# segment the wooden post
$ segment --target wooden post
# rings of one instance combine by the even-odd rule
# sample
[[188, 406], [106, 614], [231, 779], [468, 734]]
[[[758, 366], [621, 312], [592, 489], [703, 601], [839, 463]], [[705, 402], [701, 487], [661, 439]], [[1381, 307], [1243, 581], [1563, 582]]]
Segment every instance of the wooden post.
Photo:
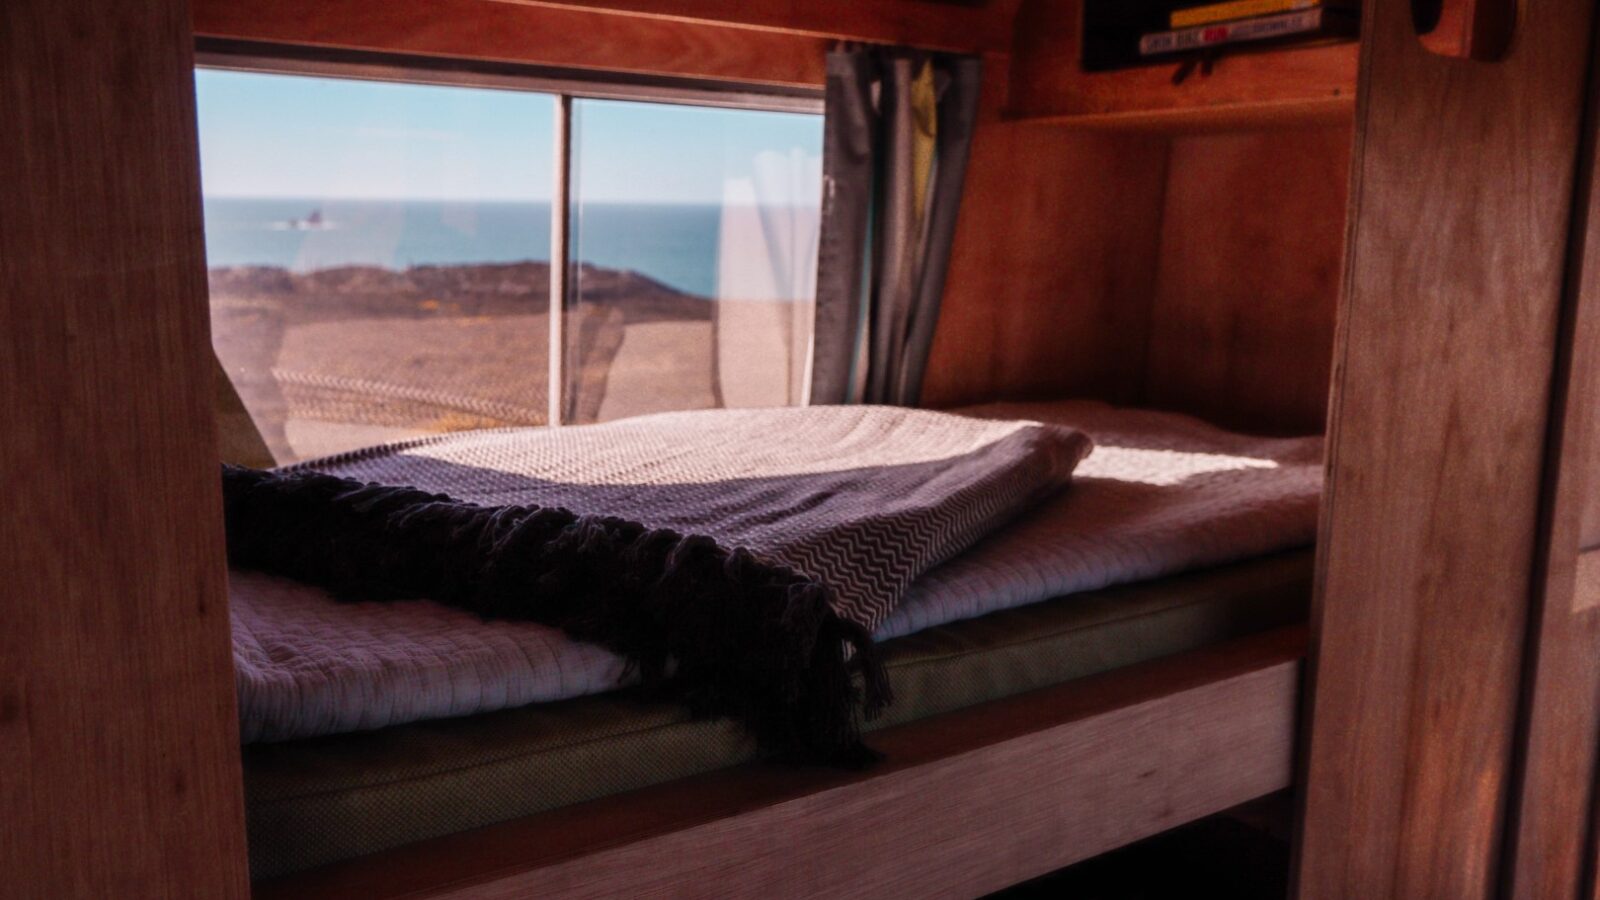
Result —
[[188, 4], [183, 0], [99, 4], [79, 0], [6, 0], [0, 19], [0, 406], [0, 871], [0, 892], [9, 897], [245, 897], [248, 890], [212, 398]]
[[1486, 897], [1500, 889], [1507, 816], [1512, 805], [1533, 585], [1538, 571], [1548, 420], [1558, 356], [1568, 232], [1591, 37], [1592, 2], [1560, 0], [1525, 3], [1509, 54], [1496, 63], [1438, 57], [1421, 47], [1405, 0], [1368, 0], [1358, 98], [1345, 294], [1337, 343], [1317, 595], [1313, 616], [1312, 685], [1296, 877], [1301, 897]]
[[1534, 580], [1517, 773], [1506, 837], [1505, 896], [1515, 898], [1578, 897], [1589, 878], [1597, 739], [1600, 727], [1600, 432], [1595, 423], [1600, 401], [1600, 198], [1596, 154], [1600, 108], [1600, 86], [1592, 71], [1587, 117], [1583, 128], [1569, 252], [1567, 298], [1561, 322], [1548, 443], [1542, 544]]

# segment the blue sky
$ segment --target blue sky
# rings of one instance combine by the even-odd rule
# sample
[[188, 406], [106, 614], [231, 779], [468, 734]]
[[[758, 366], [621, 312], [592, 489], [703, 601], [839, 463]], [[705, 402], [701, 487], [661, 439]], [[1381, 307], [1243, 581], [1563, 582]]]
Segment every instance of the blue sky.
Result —
[[[526, 92], [274, 75], [201, 69], [196, 72], [203, 185], [208, 196], [446, 199], [521, 201], [548, 201], [552, 179], [552, 97]], [[771, 151], [821, 157], [821, 118], [816, 116], [579, 99], [576, 103], [574, 151], [582, 200], [595, 202], [714, 203], [721, 202], [727, 178], [750, 175], [756, 154]]]

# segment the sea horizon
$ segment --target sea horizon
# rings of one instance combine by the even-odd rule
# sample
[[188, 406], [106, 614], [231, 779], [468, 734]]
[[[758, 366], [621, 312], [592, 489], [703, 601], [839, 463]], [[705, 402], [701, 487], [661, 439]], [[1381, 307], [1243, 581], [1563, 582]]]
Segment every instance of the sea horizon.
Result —
[[[207, 267], [274, 266], [301, 273], [342, 266], [367, 265], [399, 270], [415, 266], [549, 262], [550, 201], [298, 197], [213, 195], [204, 198]], [[594, 202], [583, 203], [576, 213], [573, 229], [573, 257], [582, 263], [637, 272], [685, 293], [706, 297], [716, 296], [719, 238], [725, 207], [719, 204]]]

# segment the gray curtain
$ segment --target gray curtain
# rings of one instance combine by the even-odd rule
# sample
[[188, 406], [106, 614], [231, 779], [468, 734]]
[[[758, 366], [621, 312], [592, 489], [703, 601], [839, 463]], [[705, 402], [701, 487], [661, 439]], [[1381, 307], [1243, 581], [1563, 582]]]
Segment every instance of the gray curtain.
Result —
[[943, 288], [977, 110], [981, 71], [980, 59], [879, 47], [845, 48], [828, 54], [822, 200], [810, 402], [819, 404], [868, 403], [915, 405], [919, 398]]

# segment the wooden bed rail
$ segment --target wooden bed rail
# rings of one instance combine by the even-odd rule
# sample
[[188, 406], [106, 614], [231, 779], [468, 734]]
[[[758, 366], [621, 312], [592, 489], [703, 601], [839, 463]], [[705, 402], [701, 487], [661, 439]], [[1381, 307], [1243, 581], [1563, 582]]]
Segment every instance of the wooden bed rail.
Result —
[[349, 897], [404, 898], [560, 896], [972, 896], [1002, 888], [1289, 786], [1305, 629], [1297, 626], [1092, 677], [877, 732], [871, 741], [889, 760], [868, 774], [749, 765], [653, 787], [401, 848], [256, 885], [257, 899]]

